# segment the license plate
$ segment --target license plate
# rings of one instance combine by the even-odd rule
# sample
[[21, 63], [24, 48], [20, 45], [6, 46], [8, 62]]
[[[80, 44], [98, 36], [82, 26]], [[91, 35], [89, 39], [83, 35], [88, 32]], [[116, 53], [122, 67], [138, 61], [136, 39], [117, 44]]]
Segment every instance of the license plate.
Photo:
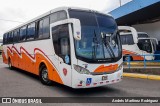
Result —
[[102, 76], [102, 82], [104, 80], [108, 80], [108, 76]]

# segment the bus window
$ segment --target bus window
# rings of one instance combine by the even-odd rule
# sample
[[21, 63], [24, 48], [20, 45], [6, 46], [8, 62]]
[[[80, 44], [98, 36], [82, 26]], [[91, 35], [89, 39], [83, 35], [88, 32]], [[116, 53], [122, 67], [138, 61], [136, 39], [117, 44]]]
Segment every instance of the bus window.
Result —
[[143, 33], [139, 33], [138, 36], [138, 38], [148, 38], [149, 36], [147, 34]]
[[43, 20], [40, 20], [38, 23], [38, 28], [37, 26], [38, 32], [37, 38], [41, 38], [42, 35], [43, 37], [43, 29], [42, 31], [43, 27]]
[[60, 20], [67, 19], [67, 13], [64, 11], [58, 11], [60, 12], [56, 12], [50, 15], [50, 23], [53, 23]]
[[13, 40], [15, 43], [18, 42], [19, 38], [19, 29], [18, 29], [14, 31], [14, 36]]
[[12, 33], [10, 31], [8, 34], [8, 43], [10, 44], [12, 41]]
[[152, 50], [151, 41], [147, 39], [140, 39], [138, 42], [138, 46], [140, 50], [143, 50], [149, 53], [152, 53]]
[[68, 24], [64, 25], [57, 26], [52, 28], [53, 43], [54, 45], [55, 53], [64, 60], [66, 55], [70, 56], [70, 48], [69, 37]]
[[43, 21], [43, 37], [41, 38], [49, 38], [49, 17], [46, 17]]
[[21, 28], [20, 31], [20, 37], [19, 41], [22, 42], [20, 41], [25, 41], [26, 39], [26, 26], [25, 26]]
[[7, 34], [4, 34], [3, 39], [3, 45], [7, 43]]
[[29, 25], [28, 24], [27, 35], [26, 39], [29, 40], [34, 40], [35, 32], [35, 23], [33, 23]]
[[50, 17], [50, 23], [56, 22], [58, 19], [58, 12], [51, 14]]
[[12, 43], [13, 43], [13, 32], [10, 32], [10, 37], [9, 42]]
[[49, 17], [48, 17], [44, 18], [44, 19], [39, 21], [38, 24], [38, 39], [42, 39], [49, 38]]
[[120, 37], [122, 44], [123, 45], [127, 44], [130, 45], [134, 44], [133, 38], [131, 34], [124, 34], [126, 35], [121, 35]]

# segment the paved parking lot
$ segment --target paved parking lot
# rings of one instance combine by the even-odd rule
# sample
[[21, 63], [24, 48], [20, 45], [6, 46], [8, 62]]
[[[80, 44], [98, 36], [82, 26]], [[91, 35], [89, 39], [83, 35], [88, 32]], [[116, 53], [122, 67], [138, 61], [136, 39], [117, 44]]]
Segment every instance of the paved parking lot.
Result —
[[141, 79], [129, 78], [125, 78], [120, 82], [116, 84], [103, 86], [103, 87], [94, 88], [84, 89], [74, 89], [67, 87], [66, 86], [54, 83], [52, 86], [46, 86], [41, 84], [38, 78], [38, 77], [18, 69], [14, 70], [9, 70], [8, 66], [2, 63], [2, 59], [0, 59], [0, 97], [84, 97], [111, 97], [160, 97], [160, 81], [151, 80]]

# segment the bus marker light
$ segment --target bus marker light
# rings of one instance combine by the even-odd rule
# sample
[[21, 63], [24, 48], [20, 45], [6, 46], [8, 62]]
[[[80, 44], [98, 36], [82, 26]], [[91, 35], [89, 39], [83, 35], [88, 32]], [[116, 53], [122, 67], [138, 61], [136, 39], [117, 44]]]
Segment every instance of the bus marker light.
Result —
[[106, 83], [109, 83], [109, 81], [106, 81]]
[[100, 82], [100, 84], [103, 84], [103, 82]]
[[97, 85], [97, 83], [94, 83], [94, 85]]
[[67, 69], [65, 68], [63, 68], [63, 73], [66, 77], [67, 73]]
[[77, 85], [80, 86], [82, 86], [82, 84]]
[[84, 81], [80, 81], [80, 84], [84, 83], [82, 82]]

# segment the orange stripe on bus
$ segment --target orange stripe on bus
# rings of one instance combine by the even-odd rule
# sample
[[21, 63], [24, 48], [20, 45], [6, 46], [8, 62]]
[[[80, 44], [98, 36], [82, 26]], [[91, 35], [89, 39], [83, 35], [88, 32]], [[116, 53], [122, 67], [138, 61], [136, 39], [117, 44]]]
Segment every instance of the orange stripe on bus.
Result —
[[140, 56], [138, 56], [138, 54], [134, 52], [123, 49], [123, 55], [131, 55], [134, 61], [135, 60], [144, 60], [144, 57]]
[[[62, 84], [63, 84], [63, 82], [61, 78], [58, 73], [58, 71], [53, 63], [43, 51], [37, 48], [34, 49], [34, 54], [30, 54], [22, 47], [20, 47], [20, 52], [18, 52], [18, 50], [13, 46], [12, 45], [12, 49], [8, 47], [7, 46], [8, 50], [7, 48], [7, 54], [10, 58], [13, 66], [27, 71], [37, 75], [39, 75], [39, 66], [42, 61], [46, 66], [48, 70], [48, 75], [49, 79], [59, 83]], [[3, 53], [3, 58], [6, 62], [4, 63], [8, 63], [8, 61], [4, 55]], [[36, 52], [37, 51], [39, 52]]]
[[102, 65], [97, 68], [96, 68], [94, 72], [112, 72], [117, 70], [118, 66], [118, 64], [112, 65], [112, 64], [108, 66], [106, 66]]

